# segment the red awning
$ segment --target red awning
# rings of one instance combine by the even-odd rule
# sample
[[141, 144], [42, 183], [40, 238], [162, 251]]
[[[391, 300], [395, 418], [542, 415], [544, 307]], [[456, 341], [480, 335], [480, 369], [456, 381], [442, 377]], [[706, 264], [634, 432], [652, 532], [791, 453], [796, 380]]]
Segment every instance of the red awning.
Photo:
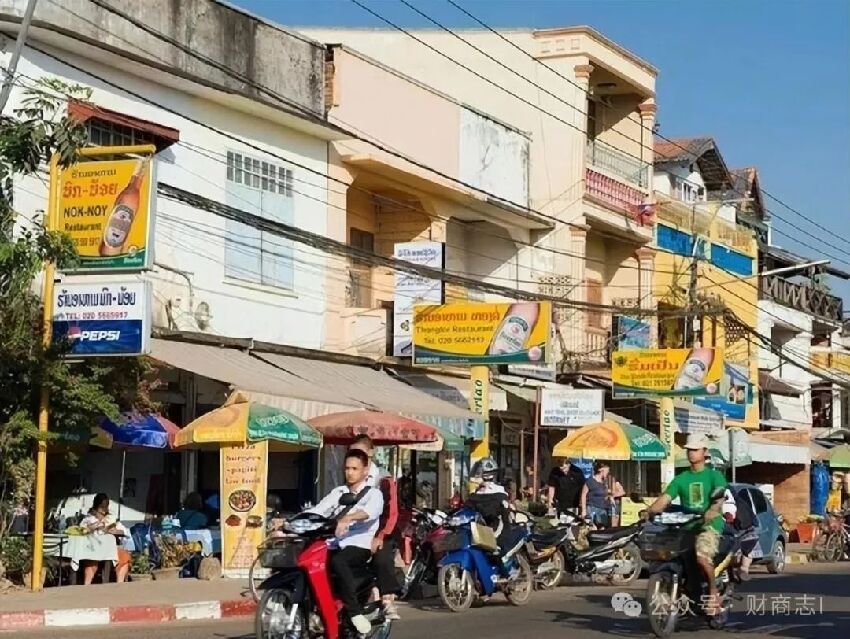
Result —
[[71, 99], [68, 103], [68, 116], [82, 122], [95, 118], [131, 128], [147, 133], [156, 140], [157, 149], [160, 150], [180, 141], [179, 130], [101, 107], [92, 103]]
[[362, 410], [329, 414], [308, 420], [309, 424], [321, 432], [325, 443], [334, 444], [349, 444], [359, 435], [366, 434], [378, 445], [391, 445], [436, 442], [439, 437], [438, 429], [422, 422], [391, 413]]

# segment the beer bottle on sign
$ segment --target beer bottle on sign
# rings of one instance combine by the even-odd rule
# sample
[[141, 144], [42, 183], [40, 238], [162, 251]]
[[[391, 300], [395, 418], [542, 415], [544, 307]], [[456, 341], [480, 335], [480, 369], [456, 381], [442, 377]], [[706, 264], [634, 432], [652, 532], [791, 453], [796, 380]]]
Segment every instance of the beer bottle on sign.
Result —
[[[707, 348], [694, 347], [690, 351], [685, 361], [682, 365], [677, 375], [674, 385], [674, 390], [687, 390], [699, 387], [703, 385], [705, 377], [713, 362], [715, 354], [713, 349]], [[716, 392], [716, 388], [707, 389], [712, 394]], [[714, 387], [714, 383], [708, 385]]]
[[537, 323], [539, 315], [539, 304], [533, 303], [517, 303], [511, 305], [496, 332], [488, 349], [489, 355], [497, 355], [518, 353], [524, 349], [527, 338]]
[[106, 257], [116, 256], [122, 253], [138, 208], [140, 199], [140, 190], [145, 160], [140, 160], [137, 164], [136, 168], [127, 185], [117, 196], [103, 233], [102, 240], [99, 249], [100, 255]]

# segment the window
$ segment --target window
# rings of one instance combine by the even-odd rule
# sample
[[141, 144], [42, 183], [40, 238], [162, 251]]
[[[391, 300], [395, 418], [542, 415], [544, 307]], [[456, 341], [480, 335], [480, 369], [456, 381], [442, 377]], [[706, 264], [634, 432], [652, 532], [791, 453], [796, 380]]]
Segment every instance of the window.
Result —
[[[292, 225], [294, 218], [293, 173], [291, 169], [237, 152], [227, 151], [225, 202], [230, 206], [281, 224]], [[294, 271], [292, 242], [276, 233], [261, 230], [250, 224], [227, 219], [225, 243], [225, 273], [226, 277], [269, 286], [290, 289], [294, 288]]]
[[67, 115], [85, 128], [88, 141], [93, 145], [114, 146], [153, 144], [159, 153], [180, 140], [180, 133], [177, 129], [106, 108], [90, 102], [70, 99], [67, 106]]
[[227, 179], [232, 182], [263, 191], [283, 195], [290, 198], [293, 196], [293, 170], [281, 166], [246, 156], [240, 153], [227, 152]]
[[768, 512], [768, 506], [767, 501], [764, 495], [760, 490], [756, 490], [750, 489], [749, 491], [753, 504], [756, 515]]
[[[352, 258], [352, 264], [349, 272], [348, 299], [348, 306], [352, 308], [370, 308], [372, 304], [372, 288], [371, 284], [372, 270], [370, 263]], [[355, 248], [374, 253], [375, 238], [373, 233], [352, 227], [349, 230], [349, 245]]]
[[[587, 302], [591, 304], [603, 305], [603, 296], [602, 283], [598, 281], [587, 280], [586, 296]], [[595, 328], [599, 329], [603, 328], [602, 321], [602, 312], [598, 310], [588, 310], [587, 315], [587, 326], [590, 328]]]
[[132, 127], [99, 118], [94, 117], [86, 120], [86, 127], [88, 139], [92, 144], [100, 146], [118, 146], [156, 144], [157, 140], [151, 133]]

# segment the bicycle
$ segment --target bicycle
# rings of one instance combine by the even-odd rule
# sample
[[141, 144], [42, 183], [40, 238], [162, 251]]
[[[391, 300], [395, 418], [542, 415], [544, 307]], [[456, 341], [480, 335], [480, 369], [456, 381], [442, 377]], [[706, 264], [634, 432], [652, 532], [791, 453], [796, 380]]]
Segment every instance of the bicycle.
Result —
[[845, 519], [850, 511], [837, 511], [828, 513], [822, 524], [820, 531], [813, 543], [813, 554], [816, 561], [838, 562], [850, 553], [850, 528]]

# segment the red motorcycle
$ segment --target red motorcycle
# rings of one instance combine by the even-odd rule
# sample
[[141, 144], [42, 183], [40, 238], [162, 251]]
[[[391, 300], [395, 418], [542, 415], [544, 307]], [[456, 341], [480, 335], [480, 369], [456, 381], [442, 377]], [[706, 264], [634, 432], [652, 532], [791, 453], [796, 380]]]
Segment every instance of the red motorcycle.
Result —
[[256, 639], [309, 639], [321, 637], [328, 639], [346, 638], [387, 639], [390, 634], [392, 621], [385, 618], [383, 606], [380, 601], [368, 602], [376, 580], [368, 569], [358, 576], [357, 593], [366, 616], [373, 626], [369, 633], [362, 635], [354, 629], [346, 615], [342, 614], [342, 604], [334, 595], [329, 565], [329, 545], [334, 536], [337, 521], [317, 514], [304, 512], [290, 519], [283, 525], [287, 536], [266, 541], [260, 551], [260, 564], [274, 572], [258, 587], [262, 593], [255, 615]]
[[418, 598], [421, 593], [421, 584], [426, 583], [436, 585], [436, 579], [439, 568], [439, 561], [445, 553], [440, 543], [450, 531], [444, 525], [448, 515], [439, 510], [425, 509], [413, 509], [410, 521], [403, 529], [404, 549], [403, 554], [406, 566], [399, 599]]

